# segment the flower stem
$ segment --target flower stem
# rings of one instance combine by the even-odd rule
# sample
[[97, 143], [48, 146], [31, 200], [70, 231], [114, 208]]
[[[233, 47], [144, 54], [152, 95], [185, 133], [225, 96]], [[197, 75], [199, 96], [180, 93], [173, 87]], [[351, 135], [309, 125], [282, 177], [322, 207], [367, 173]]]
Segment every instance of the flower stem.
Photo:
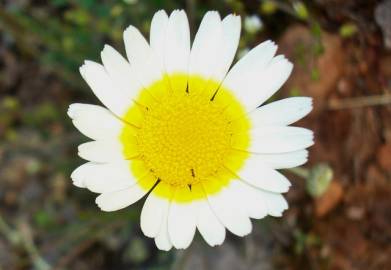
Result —
[[307, 179], [309, 176], [310, 171], [308, 169], [301, 167], [297, 167], [295, 168], [291, 168], [287, 170], [292, 173], [305, 179]]

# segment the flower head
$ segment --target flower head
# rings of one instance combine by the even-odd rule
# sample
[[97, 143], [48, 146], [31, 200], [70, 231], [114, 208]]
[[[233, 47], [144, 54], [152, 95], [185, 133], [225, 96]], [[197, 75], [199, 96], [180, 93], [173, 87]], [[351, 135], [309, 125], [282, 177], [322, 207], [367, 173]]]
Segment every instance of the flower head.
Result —
[[129, 26], [124, 33], [127, 60], [107, 44], [101, 54], [103, 65], [88, 60], [80, 69], [81, 74], [92, 90], [105, 107], [87, 104], [71, 104], [68, 113], [76, 127], [92, 140], [79, 146], [79, 156], [88, 161], [73, 172], [72, 177], [74, 185], [99, 193], [96, 202], [103, 211], [115, 211], [129, 206], [148, 194], [141, 213], [141, 229], [145, 235], [155, 239], [158, 249], [185, 248], [189, 246], [197, 229], [210, 246], [222, 244], [227, 229], [238, 236], [248, 235], [252, 228], [250, 218], [260, 219], [267, 215], [279, 216], [289, 207], [281, 194], [288, 191], [290, 183], [277, 169], [299, 166], [306, 162], [308, 154], [305, 149], [313, 144], [313, 135], [311, 131], [303, 128], [287, 126], [307, 115], [312, 107], [311, 99], [304, 97], [288, 98], [259, 107], [279, 89], [291, 73], [292, 64], [281, 55], [275, 56], [277, 46], [271, 41], [262, 42], [230, 68], [238, 46], [241, 24], [240, 17], [230, 14], [222, 20], [217, 12], [206, 12], [191, 46], [188, 20], [184, 11], [175, 10], [169, 16], [163, 11], [157, 12], [152, 19], [149, 44], [136, 28]]

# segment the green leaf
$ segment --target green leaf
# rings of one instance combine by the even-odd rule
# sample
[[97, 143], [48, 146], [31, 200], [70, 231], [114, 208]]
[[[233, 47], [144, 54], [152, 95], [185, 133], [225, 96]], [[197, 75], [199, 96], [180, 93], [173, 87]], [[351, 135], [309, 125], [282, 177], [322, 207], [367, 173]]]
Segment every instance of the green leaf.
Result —
[[310, 172], [309, 176], [306, 180], [306, 189], [309, 194], [313, 197], [315, 198], [319, 197], [324, 194], [324, 192], [328, 189], [329, 185], [332, 180], [333, 176], [333, 171], [331, 167], [327, 164], [322, 163], [313, 167]]
[[260, 8], [262, 13], [268, 15], [274, 14], [277, 10], [278, 8], [274, 2], [273, 1], [265, 0], [267, 1], [263, 1]]
[[346, 23], [341, 26], [339, 30], [340, 36], [344, 38], [349, 38], [353, 36], [357, 33], [358, 29], [356, 25], [352, 23]]
[[309, 13], [307, 8], [303, 2], [299, 1], [293, 4], [293, 7], [295, 11], [297, 16], [301, 19], [303, 20], [307, 20], [309, 17]]

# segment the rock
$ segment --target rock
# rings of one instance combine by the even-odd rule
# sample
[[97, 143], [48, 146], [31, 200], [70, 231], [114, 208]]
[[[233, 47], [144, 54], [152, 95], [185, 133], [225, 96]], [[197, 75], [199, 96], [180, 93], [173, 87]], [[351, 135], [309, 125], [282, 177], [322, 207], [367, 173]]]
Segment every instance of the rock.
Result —
[[384, 45], [387, 49], [391, 49], [391, 0], [385, 0], [376, 6], [375, 11], [375, 18], [376, 22], [380, 27], [383, 33]]
[[315, 201], [315, 215], [320, 218], [320, 217], [324, 217], [326, 215], [336, 207], [341, 201], [343, 197], [343, 189], [340, 183], [336, 181], [332, 181], [329, 186], [328, 190], [320, 197]]

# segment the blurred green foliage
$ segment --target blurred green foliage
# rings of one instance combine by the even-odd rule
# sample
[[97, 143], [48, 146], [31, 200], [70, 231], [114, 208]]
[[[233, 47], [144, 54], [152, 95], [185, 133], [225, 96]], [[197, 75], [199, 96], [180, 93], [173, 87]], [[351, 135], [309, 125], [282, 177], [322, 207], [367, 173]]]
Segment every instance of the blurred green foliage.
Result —
[[309, 18], [309, 14], [308, 10], [306, 6], [303, 2], [299, 1], [295, 2], [294, 2], [293, 6], [297, 16], [301, 19], [303, 20], [307, 20]]
[[358, 32], [358, 28], [357, 28], [356, 24], [352, 23], [346, 23], [342, 25], [341, 26], [339, 29], [340, 36], [344, 38], [349, 38], [353, 36]]
[[269, 0], [266, 0], [262, 2], [260, 9], [262, 13], [267, 14], [272, 14], [277, 11], [278, 7], [277, 6], [274, 2]]

